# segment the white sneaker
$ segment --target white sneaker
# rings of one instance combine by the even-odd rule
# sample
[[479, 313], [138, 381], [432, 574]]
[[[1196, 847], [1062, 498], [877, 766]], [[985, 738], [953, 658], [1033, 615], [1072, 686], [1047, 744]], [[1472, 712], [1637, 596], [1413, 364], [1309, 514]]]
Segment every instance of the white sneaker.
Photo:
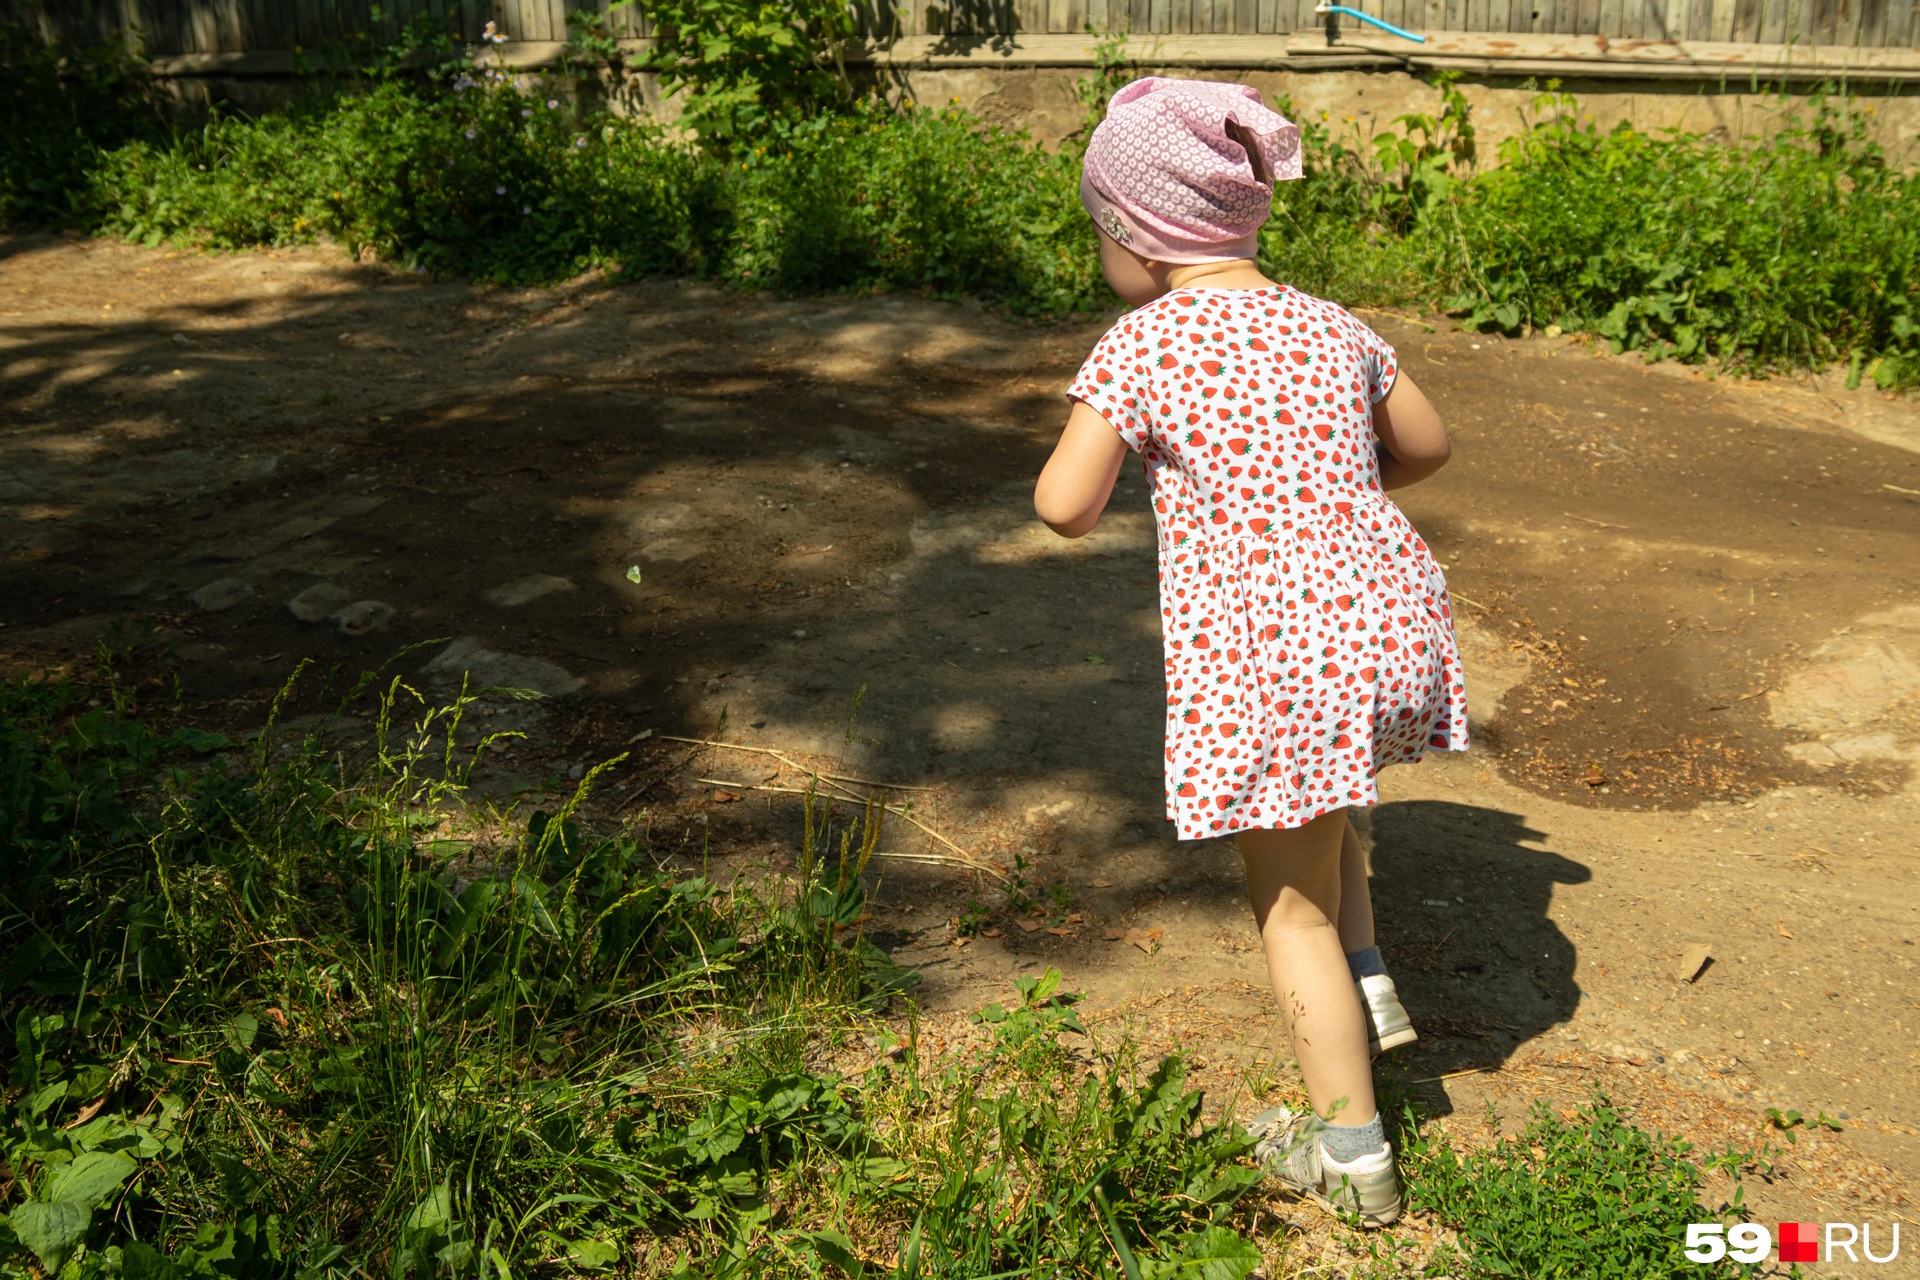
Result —
[[1317, 1134], [1327, 1126], [1312, 1114], [1276, 1106], [1248, 1122], [1247, 1131], [1254, 1144], [1253, 1156], [1262, 1167], [1291, 1191], [1307, 1197], [1337, 1215], [1357, 1215], [1362, 1226], [1375, 1228], [1397, 1221], [1403, 1202], [1391, 1145], [1346, 1163], [1335, 1161], [1323, 1151]]
[[1392, 979], [1383, 973], [1361, 978], [1356, 984], [1357, 993], [1367, 1018], [1370, 1053], [1376, 1056], [1416, 1041], [1417, 1037], [1409, 1018], [1400, 1002]]

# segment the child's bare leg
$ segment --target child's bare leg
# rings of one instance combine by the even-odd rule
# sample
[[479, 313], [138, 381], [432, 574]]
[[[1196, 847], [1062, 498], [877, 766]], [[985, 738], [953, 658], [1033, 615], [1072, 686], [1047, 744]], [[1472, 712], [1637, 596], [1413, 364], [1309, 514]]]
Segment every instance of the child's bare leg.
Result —
[[1286, 1018], [1312, 1106], [1318, 1115], [1338, 1126], [1359, 1126], [1375, 1120], [1376, 1108], [1369, 1063], [1367, 1026], [1349, 971], [1336, 923], [1341, 917], [1343, 843], [1349, 827], [1343, 810], [1294, 829], [1240, 832], [1236, 840], [1246, 866], [1249, 895], [1262, 940], [1271, 979]]
[[1345, 823], [1340, 852], [1340, 893], [1338, 923], [1342, 950], [1349, 955], [1367, 950], [1375, 945], [1374, 926], [1367, 864], [1356, 833], [1350, 821]]

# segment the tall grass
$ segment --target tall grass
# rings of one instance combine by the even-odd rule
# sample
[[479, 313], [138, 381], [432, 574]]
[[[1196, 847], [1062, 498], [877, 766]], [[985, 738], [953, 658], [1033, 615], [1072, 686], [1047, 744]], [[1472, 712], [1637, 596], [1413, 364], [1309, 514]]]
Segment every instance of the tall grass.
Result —
[[[1014, 1004], [985, 1013], [997, 1045], [984, 1061], [939, 1065], [873, 1015], [917, 980], [859, 935], [867, 910], [861, 873], [880, 836], [880, 806], [839, 819], [809, 801], [796, 874], [750, 885], [667, 871], [634, 833], [592, 834], [576, 818], [594, 774], [561, 810], [523, 818], [480, 812], [464, 781], [469, 701], [433, 707], [396, 681], [359, 746], [267, 732], [249, 746], [194, 729], [153, 729], [154, 716], [105, 678], [90, 685], [19, 679], [0, 689], [1, 986], [16, 1044], [0, 1113], [8, 1176], [0, 1265], [74, 1276], [509, 1275], [535, 1267], [712, 1276], [861, 1273], [864, 1258], [896, 1276], [1047, 1274], [1166, 1275], [1182, 1258], [1216, 1276], [1244, 1277], [1260, 1259], [1227, 1224], [1257, 1177], [1236, 1132], [1202, 1125], [1179, 1058], [1143, 1073], [1123, 1044], [1090, 1057], [1061, 1043], [1078, 1025], [1054, 975], [1022, 981]], [[830, 1064], [871, 1033], [898, 1052], [851, 1076]]]

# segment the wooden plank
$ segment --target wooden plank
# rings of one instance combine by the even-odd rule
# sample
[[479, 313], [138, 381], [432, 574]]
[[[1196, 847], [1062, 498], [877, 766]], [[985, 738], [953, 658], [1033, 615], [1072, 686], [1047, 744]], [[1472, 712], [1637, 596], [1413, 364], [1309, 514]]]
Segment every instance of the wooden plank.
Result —
[[[548, 0], [549, 29], [552, 33], [550, 38], [557, 41], [566, 41], [569, 37], [570, 29], [567, 22], [567, 15], [569, 11], [567, 0]], [[576, 5], [575, 7], [594, 7], [590, 5]]]
[[1757, 27], [1757, 42], [1767, 44], [1781, 44], [1785, 42], [1789, 26], [1789, 0], [1759, 0], [1760, 10]]
[[1475, 32], [1484, 32], [1488, 30], [1489, 0], [1466, 0], [1463, 16], [1463, 30]]
[[1624, 3], [1630, 3], [1632, 0], [1598, 0], [1597, 20], [1597, 29], [1600, 33], [1609, 37], [1617, 37], [1620, 33]]
[[234, 52], [244, 52], [255, 46], [251, 43], [250, 5], [249, 0], [220, 0], [219, 20], [222, 50]]
[[188, 0], [187, 7], [191, 29], [191, 50], [197, 52], [221, 52], [220, 35], [216, 16], [210, 4]]
[[269, 13], [266, 0], [239, 0], [240, 22], [240, 47], [244, 50], [268, 49], [278, 47], [273, 43], [271, 33], [268, 27]]
[[1141, 36], [1151, 31], [1151, 0], [1129, 0], [1127, 19], [1127, 31], [1130, 36]]
[[1920, 4], [1913, 0], [1893, 0], [1890, 10], [1886, 45], [1890, 47], [1920, 47]]
[[295, 7], [295, 46], [310, 52], [318, 45], [324, 34], [323, 27], [322, 0], [293, 0]]
[[1860, 0], [1860, 33], [1859, 42], [1862, 47], [1873, 48], [1883, 47], [1885, 43], [1888, 5], [1887, 0]]
[[1508, 9], [1508, 21], [1506, 30], [1511, 33], [1530, 33], [1534, 28], [1534, 12], [1537, 7], [1533, 0], [1511, 0]]
[[149, 0], [144, 9], [143, 29], [147, 32], [149, 53], [158, 56], [167, 56], [184, 52], [182, 46], [184, 35], [180, 24], [182, 16], [179, 0]]
[[228, 0], [233, 26], [234, 47], [240, 51], [267, 47], [258, 40], [255, 0]]
[[1735, 0], [1731, 7], [1732, 17], [1728, 39], [1736, 42], [1753, 43], [1759, 40], [1760, 0]]
[[1663, 0], [1627, 0], [1623, 7], [1622, 26], [1623, 38], [1654, 40], [1659, 38], [1660, 22], [1656, 9]]
[[1787, 0], [1787, 25], [1783, 42], [1798, 45], [1817, 45], [1817, 0]]
[[1861, 41], [1864, 10], [1862, 0], [1837, 0], [1834, 4], [1830, 43], [1843, 47], [1858, 47]]

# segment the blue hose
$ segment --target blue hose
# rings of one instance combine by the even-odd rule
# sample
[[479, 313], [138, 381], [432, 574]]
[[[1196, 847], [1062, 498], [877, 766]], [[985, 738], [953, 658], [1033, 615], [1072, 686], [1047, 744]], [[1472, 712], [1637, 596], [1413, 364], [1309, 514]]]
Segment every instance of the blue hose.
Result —
[[1323, 4], [1314, 10], [1319, 13], [1329, 12], [1349, 15], [1382, 29], [1392, 34], [1411, 41], [1423, 43], [1427, 40], [1424, 36], [1414, 34], [1354, 9], [1339, 5], [1331, 5]]

